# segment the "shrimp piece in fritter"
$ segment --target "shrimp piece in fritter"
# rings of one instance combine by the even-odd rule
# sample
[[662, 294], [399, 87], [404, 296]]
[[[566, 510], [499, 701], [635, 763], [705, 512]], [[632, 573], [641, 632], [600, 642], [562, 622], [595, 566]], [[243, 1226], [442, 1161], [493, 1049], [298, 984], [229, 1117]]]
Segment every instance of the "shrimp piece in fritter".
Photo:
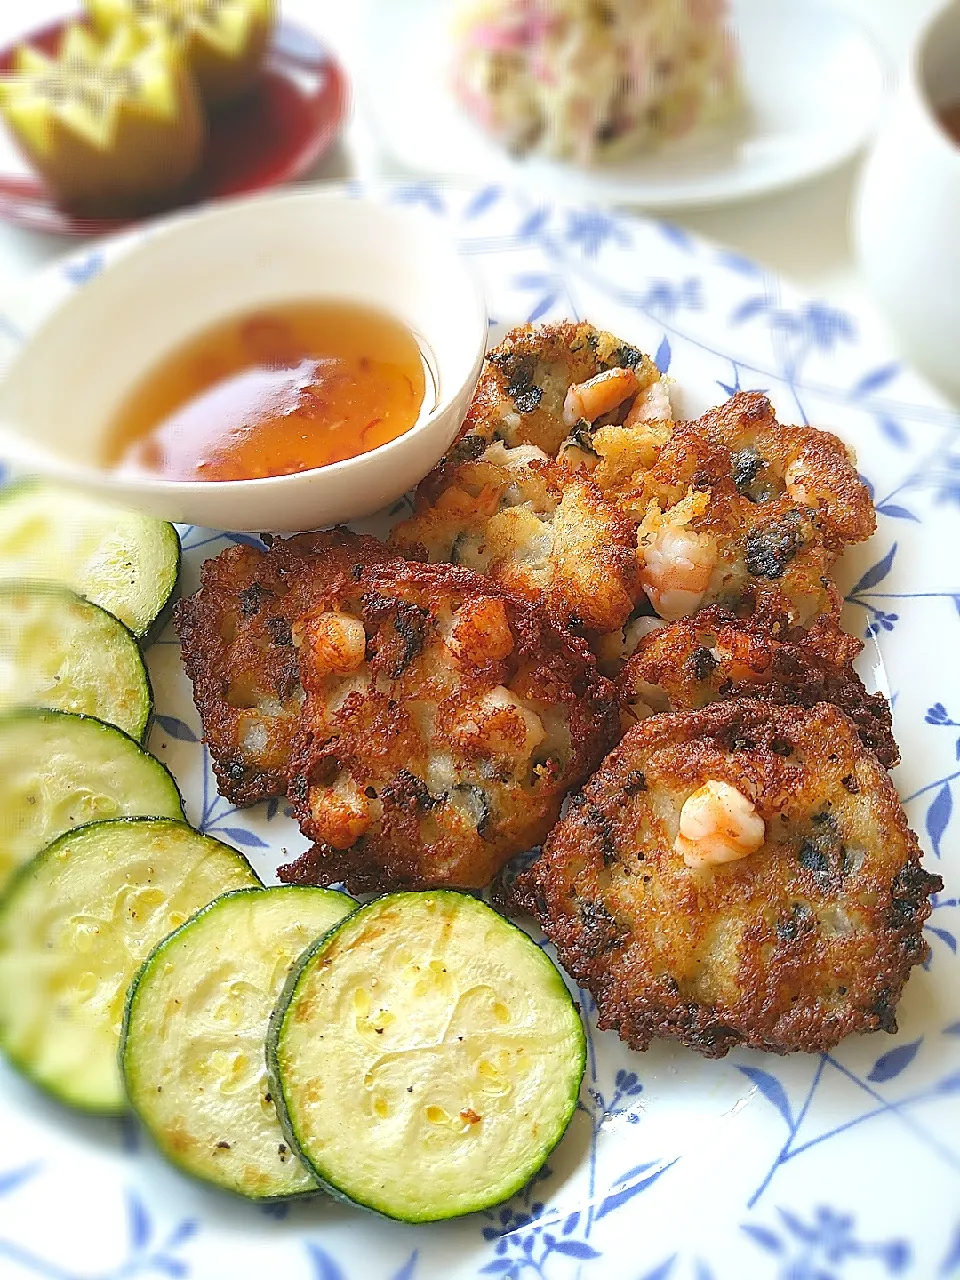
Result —
[[673, 415], [667, 380], [662, 378], [651, 384], [637, 395], [623, 424], [628, 429], [645, 422], [670, 421]]
[[639, 386], [637, 376], [632, 368], [612, 368], [598, 374], [585, 382], [571, 385], [564, 400], [563, 419], [566, 426], [571, 427], [581, 420], [592, 423], [605, 414], [610, 413], [630, 397], [636, 395]]
[[[741, 700], [646, 719], [634, 726], [582, 790], [574, 794], [534, 865], [515, 880], [514, 901], [534, 914], [571, 978], [595, 998], [600, 1029], [614, 1028], [628, 1045], [643, 1050], [655, 1036], [676, 1039], [711, 1057], [742, 1044], [767, 1052], [828, 1051], [849, 1033], [897, 1029], [896, 1004], [911, 969], [928, 958], [923, 926], [942, 881], [921, 866], [921, 851], [888, 775], [843, 713], [824, 703], [808, 709]], [[692, 853], [711, 866], [693, 866], [676, 846], [678, 830]]]
[[722, 781], [709, 780], [685, 800], [679, 815], [679, 831], [674, 846], [675, 852], [682, 855], [686, 865], [693, 869], [736, 861], [745, 858], [762, 846], [765, 839], [765, 824], [752, 801], [736, 788]]
[[691, 493], [671, 511], [669, 523], [654, 501], [642, 525], [638, 546], [641, 585], [660, 617], [672, 621], [696, 612], [706, 596], [718, 558], [716, 540], [709, 533], [698, 533], [687, 526], [709, 499], [707, 495]]

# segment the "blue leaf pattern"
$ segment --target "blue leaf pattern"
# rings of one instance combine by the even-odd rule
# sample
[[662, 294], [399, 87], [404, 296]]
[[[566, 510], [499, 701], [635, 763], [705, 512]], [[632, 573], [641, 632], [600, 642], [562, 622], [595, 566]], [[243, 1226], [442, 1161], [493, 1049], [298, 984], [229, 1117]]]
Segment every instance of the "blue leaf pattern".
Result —
[[955, 936], [947, 930], [943, 928], [927, 925], [926, 930], [945, 943], [953, 954], [957, 954], [957, 940]]
[[851, 596], [855, 596], [880, 584], [890, 572], [893, 566], [899, 544], [894, 543], [886, 555], [869, 569], [864, 574], [851, 590]]
[[892, 362], [876, 369], [861, 377], [850, 391], [853, 397], [860, 398], [875, 392], [885, 387], [901, 373], [901, 365], [897, 362]]
[[167, 736], [176, 740], [195, 743], [199, 741], [198, 736], [184, 721], [174, 716], [155, 713], [154, 718], [155, 723], [162, 729]]
[[878, 514], [891, 518], [904, 519], [919, 523], [918, 517], [907, 509], [897, 504], [888, 503], [877, 508]]
[[751, 277], [758, 277], [764, 274], [763, 269], [758, 263], [751, 259], [730, 251], [725, 251], [717, 254], [717, 261], [722, 265], [742, 276]]
[[467, 205], [463, 215], [465, 220], [472, 220], [485, 213], [498, 202], [502, 194], [502, 187], [494, 185], [480, 189]]
[[739, 304], [730, 317], [730, 323], [734, 325], [740, 325], [770, 310], [770, 300], [765, 296], [757, 296], [748, 299]]
[[420, 1250], [415, 1249], [405, 1264], [393, 1275], [392, 1280], [413, 1280], [415, 1273]]
[[789, 1127], [793, 1125], [793, 1120], [789, 1102], [781, 1084], [773, 1075], [759, 1068], [738, 1065], [738, 1070], [750, 1080], [764, 1097], [776, 1108]]
[[562, 1240], [554, 1242], [553, 1251], [582, 1261], [589, 1261], [597, 1258], [602, 1255], [590, 1246], [584, 1243], [568, 1240]]
[[539, 320], [551, 310], [557, 304], [557, 294], [550, 293], [540, 299], [527, 318], [527, 323], [534, 323]]
[[549, 208], [540, 208], [526, 217], [516, 233], [521, 240], [531, 239], [540, 234], [549, 222], [551, 214]]
[[244, 848], [263, 849], [269, 848], [269, 844], [252, 832], [243, 828], [232, 827], [220, 827], [216, 832]]
[[953, 1241], [945, 1256], [938, 1273], [938, 1277], [949, 1277], [955, 1275], [960, 1269], [960, 1225], [955, 1232]]
[[672, 358], [671, 345], [665, 334], [658, 348], [654, 361], [661, 374], [666, 374], [669, 370]]
[[922, 1041], [922, 1037], [915, 1041], [895, 1047], [879, 1057], [866, 1078], [870, 1081], [876, 1083], [885, 1083], [895, 1078], [911, 1064], [916, 1056]]
[[166, 1241], [165, 1248], [169, 1249], [178, 1248], [196, 1235], [199, 1225], [195, 1219], [184, 1219], [175, 1228]]
[[667, 1280], [673, 1270], [674, 1264], [676, 1260], [676, 1254], [666, 1260], [651, 1271], [645, 1273], [639, 1280]]
[[35, 1176], [41, 1167], [39, 1161], [0, 1173], [0, 1197], [8, 1194], [15, 1190], [28, 1180]]
[[776, 1234], [768, 1229], [757, 1225], [746, 1224], [741, 1228], [753, 1241], [768, 1252], [776, 1254], [783, 1252], [784, 1247], [782, 1242]]
[[100, 252], [94, 252], [82, 259], [68, 263], [64, 269], [64, 273], [68, 281], [77, 286], [83, 285], [100, 274], [105, 264], [104, 254]]
[[150, 1241], [152, 1231], [150, 1217], [143, 1203], [135, 1193], [129, 1193], [127, 1197], [127, 1207], [130, 1238], [132, 1246], [135, 1251], [142, 1251]]
[[674, 1161], [667, 1165], [656, 1168], [654, 1172], [638, 1179], [630, 1184], [612, 1192], [604, 1198], [596, 1214], [596, 1220], [600, 1220], [608, 1214], [619, 1208], [652, 1185], [677, 1162]]
[[348, 1280], [340, 1267], [330, 1255], [319, 1245], [310, 1241], [307, 1245], [307, 1252], [313, 1267], [313, 1280]]
[[949, 784], [944, 784], [937, 792], [927, 811], [925, 819], [925, 827], [935, 853], [937, 857], [941, 857], [941, 841], [951, 821], [953, 805], [951, 792]]
[[660, 221], [657, 225], [662, 235], [673, 245], [687, 252], [691, 252], [693, 248], [693, 240], [689, 233], [679, 226], [670, 222]]
[[891, 417], [884, 415], [878, 415], [877, 422], [880, 430], [889, 441], [898, 448], [903, 449], [909, 447], [909, 438], [901, 426]]

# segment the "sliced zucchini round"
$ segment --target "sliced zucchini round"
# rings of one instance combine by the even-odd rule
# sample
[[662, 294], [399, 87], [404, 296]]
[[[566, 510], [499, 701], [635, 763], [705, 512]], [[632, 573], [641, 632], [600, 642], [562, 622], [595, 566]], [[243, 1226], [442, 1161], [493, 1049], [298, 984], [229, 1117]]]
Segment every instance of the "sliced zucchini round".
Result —
[[32, 480], [9, 486], [0, 493], [0, 580], [52, 581], [67, 586], [120, 619], [138, 638], [144, 637], [172, 597], [180, 568], [180, 544], [172, 524], [106, 505], [73, 491]]
[[30, 1079], [62, 1101], [94, 1113], [119, 1113], [127, 1104], [117, 1055], [127, 989], [142, 962], [161, 939], [224, 891], [259, 885], [257, 877], [240, 852], [175, 820], [119, 819], [70, 831], [20, 869], [0, 903], [0, 1050]]
[[175, 781], [167, 769], [122, 731], [97, 719], [50, 710], [20, 710], [0, 715], [0, 892], [12, 872], [67, 830], [90, 823], [125, 816], [145, 816], [183, 819], [182, 803]]
[[541, 1166], [563, 1134], [574, 1112], [585, 1065], [585, 1036], [578, 1012], [557, 968], [526, 934], [471, 896], [450, 891], [389, 894], [356, 911], [307, 952], [291, 975], [271, 1020], [267, 1058], [283, 1125], [300, 1157], [331, 1193], [400, 1221], [421, 1222], [450, 1218], [495, 1205], [517, 1192]]
[[119, 728], [139, 742], [145, 734], [152, 709], [152, 692], [140, 649], [132, 633], [111, 614], [56, 583], [0, 583], [0, 713], [14, 707], [48, 708], [96, 717]]
[[251, 1199], [262, 1200], [315, 1192], [318, 1184], [286, 1143], [266, 1077], [265, 1044], [269, 1018], [293, 964], [305, 950], [358, 905], [344, 894], [320, 888], [279, 887], [238, 891], [219, 898], [163, 941], [149, 957], [130, 989], [120, 1055], [128, 1099], [163, 1153], [185, 1172]]

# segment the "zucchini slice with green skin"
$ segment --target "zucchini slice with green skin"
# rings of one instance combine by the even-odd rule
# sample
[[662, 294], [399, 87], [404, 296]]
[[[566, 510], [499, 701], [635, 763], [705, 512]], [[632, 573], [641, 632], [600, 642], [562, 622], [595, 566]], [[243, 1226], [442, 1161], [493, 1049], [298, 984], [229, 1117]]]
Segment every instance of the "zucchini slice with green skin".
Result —
[[153, 704], [149, 679], [138, 644], [130, 631], [116, 617], [56, 583], [0, 583], [0, 713], [16, 707], [46, 708], [93, 716], [118, 727], [140, 743], [146, 733]]
[[182, 800], [170, 771], [121, 730], [94, 718], [50, 710], [19, 710], [0, 715], [0, 893], [12, 872], [66, 831], [89, 823], [127, 816], [142, 816], [183, 819]]
[[174, 592], [180, 567], [180, 543], [172, 524], [105, 505], [76, 492], [36, 481], [24, 481], [0, 490], [0, 580], [52, 581], [67, 586], [120, 619], [138, 638], [143, 638], [165, 609]]
[[142, 962], [163, 938], [224, 891], [260, 885], [242, 853], [177, 821], [152, 819], [121, 819], [71, 830], [20, 869], [0, 903], [0, 1049], [23, 1074], [58, 1099], [88, 1112], [115, 1114], [127, 1108], [118, 1053], [127, 989]]
[[512, 1196], [537, 1172], [562, 1136], [574, 1112], [585, 1065], [586, 1041], [580, 1017], [559, 970], [524, 932], [469, 895], [448, 891], [389, 894], [358, 910], [306, 953], [292, 975], [273, 1015], [268, 1041], [268, 1062], [284, 1128], [301, 1158], [330, 1193], [395, 1219], [413, 1223], [440, 1220], [487, 1208]]
[[129, 992], [120, 1057], [129, 1102], [165, 1156], [187, 1173], [253, 1200], [284, 1198], [318, 1191], [318, 1184], [291, 1149], [280, 1126], [266, 1075], [265, 1043], [270, 1015], [292, 967], [304, 951], [358, 906], [348, 896], [325, 888], [283, 887], [243, 890], [220, 897], [162, 942], [143, 965]]

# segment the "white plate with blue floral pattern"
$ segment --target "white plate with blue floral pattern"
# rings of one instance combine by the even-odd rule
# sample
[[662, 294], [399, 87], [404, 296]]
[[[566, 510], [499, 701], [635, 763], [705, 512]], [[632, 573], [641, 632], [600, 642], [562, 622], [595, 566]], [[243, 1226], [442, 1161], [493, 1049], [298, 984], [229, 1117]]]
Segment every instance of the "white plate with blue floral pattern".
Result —
[[[581, 1102], [569, 1132], [534, 1183], [502, 1208], [439, 1226], [404, 1227], [326, 1199], [260, 1209], [190, 1182], [164, 1164], [132, 1123], [70, 1115], [0, 1067], [0, 1277], [4, 1280], [262, 1280], [462, 1280], [479, 1275], [514, 1280], [882, 1280], [885, 1276], [960, 1277], [960, 850], [954, 808], [960, 796], [960, 420], [886, 350], [865, 322], [800, 295], [753, 264], [665, 224], [624, 218], [586, 208], [541, 206], [492, 186], [467, 189], [418, 184], [384, 187], [379, 198], [423, 205], [452, 226], [484, 282], [495, 329], [521, 321], [584, 316], [657, 355], [692, 415], [740, 388], [766, 390], [785, 420], [829, 425], [855, 446], [876, 498], [880, 527], [873, 541], [843, 561], [848, 626], [869, 638], [874, 680], [887, 680], [904, 760], [894, 776], [932, 867], [947, 881], [927, 925], [932, 960], [912, 976], [900, 1006], [900, 1034], [852, 1038], [831, 1054], [779, 1058], [741, 1051], [715, 1062], [666, 1043], [638, 1055], [595, 1027], [589, 999], [582, 998], [591, 1046]], [[216, 794], [175, 638], [168, 630], [148, 654], [158, 711], [149, 746], [174, 772], [184, 789], [190, 821], [243, 849], [266, 877], [304, 842], [278, 802], [238, 813]], [[107, 243], [44, 271], [0, 313], [0, 340], [13, 345], [68, 291], [83, 285], [121, 245]], [[237, 537], [185, 527], [184, 590], [194, 589], [200, 562]]]

